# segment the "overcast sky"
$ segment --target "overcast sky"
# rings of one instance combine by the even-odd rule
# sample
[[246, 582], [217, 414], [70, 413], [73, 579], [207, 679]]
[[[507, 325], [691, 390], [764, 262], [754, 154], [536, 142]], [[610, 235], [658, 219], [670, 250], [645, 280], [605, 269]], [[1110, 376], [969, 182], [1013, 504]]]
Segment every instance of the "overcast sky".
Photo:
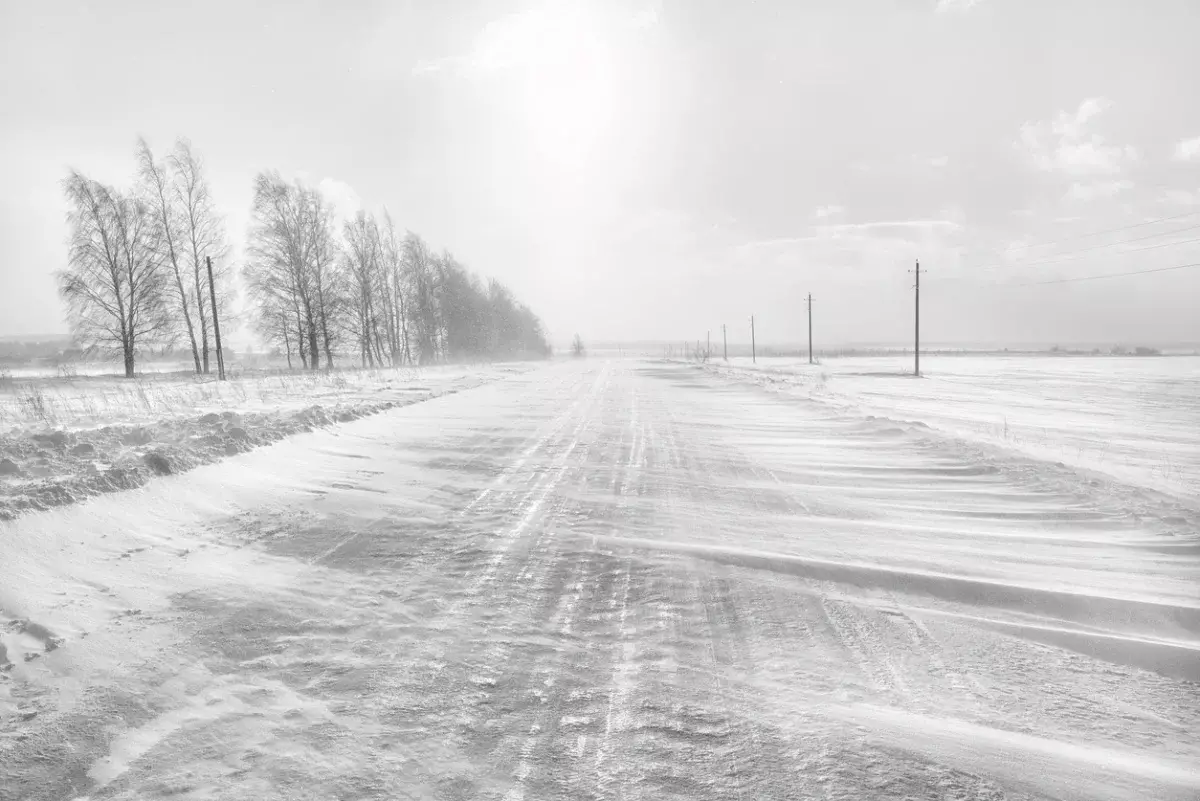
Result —
[[[580, 0], [572, 2], [132, 2], [0, 2], [0, 335], [65, 331], [53, 277], [66, 256], [61, 180], [70, 166], [109, 183], [129, 184], [137, 135], [162, 152], [184, 134], [204, 157], [239, 255], [256, 172], [269, 167], [322, 184], [343, 211], [387, 206], [397, 220], [484, 275], [499, 277], [540, 314], [560, 343], [577, 330], [587, 339], [696, 339], [728, 322], [731, 340], [748, 339], [747, 317], [757, 315], [760, 341], [799, 341], [804, 335], [803, 295], [812, 291], [819, 342], [904, 342], [912, 327], [911, 262], [923, 261], [923, 337], [930, 341], [1200, 341], [1200, 268], [1115, 279], [1041, 285], [1030, 282], [1200, 263], [1200, 203], [1200, 2], [1091, 0], [758, 0]], [[1188, 213], [1194, 215], [1092, 238], [1071, 237]]]

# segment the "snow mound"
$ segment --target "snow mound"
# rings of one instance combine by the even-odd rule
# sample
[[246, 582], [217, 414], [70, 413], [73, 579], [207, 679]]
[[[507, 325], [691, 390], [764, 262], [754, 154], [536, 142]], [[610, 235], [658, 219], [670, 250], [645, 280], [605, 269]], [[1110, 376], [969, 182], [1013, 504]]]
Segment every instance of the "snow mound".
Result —
[[105, 493], [138, 488], [154, 477], [177, 474], [279, 441], [292, 435], [358, 419], [479, 385], [528, 368], [522, 365], [439, 372], [430, 371], [419, 385], [390, 380], [340, 396], [310, 395], [310, 399], [323, 402], [302, 404], [303, 392], [290, 392], [278, 403], [184, 415], [166, 415], [152, 420], [140, 415], [130, 420], [92, 428], [73, 426], [35, 428], [18, 427], [0, 436], [0, 521], [14, 519], [23, 513], [51, 509]]

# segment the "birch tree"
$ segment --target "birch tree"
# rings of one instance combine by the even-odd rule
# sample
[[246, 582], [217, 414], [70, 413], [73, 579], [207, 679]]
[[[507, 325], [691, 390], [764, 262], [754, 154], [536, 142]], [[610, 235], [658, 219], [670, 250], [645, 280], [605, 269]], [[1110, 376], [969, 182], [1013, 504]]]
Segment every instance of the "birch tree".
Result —
[[340, 250], [334, 234], [332, 208], [319, 192], [298, 182], [291, 184], [284, 182], [277, 173], [265, 172], [256, 177], [252, 222], [247, 252], [246, 281], [259, 307], [259, 316], [268, 320], [267, 327], [274, 331], [281, 319], [289, 319], [289, 329], [295, 331], [300, 359], [310, 370], [319, 368], [322, 349], [325, 353], [325, 367], [332, 368], [339, 313], [339, 291], [336, 264]]
[[72, 170], [63, 185], [68, 205], [69, 246], [67, 268], [58, 273], [59, 291], [67, 305], [72, 332], [77, 342], [87, 351], [121, 353], [126, 377], [134, 377], [138, 350], [172, 342], [174, 334], [174, 322], [168, 306], [169, 293], [161, 225], [151, 206], [142, 198], [126, 195]]
[[168, 165], [156, 162], [146, 140], [138, 138], [137, 157], [141, 193], [153, 214], [155, 223], [159, 228], [158, 242], [163, 249], [161, 256], [171, 273], [172, 304], [182, 320], [190, 346], [196, 374], [203, 371], [195, 330], [194, 320], [197, 316], [196, 295], [190, 288], [191, 282], [189, 271], [183, 261], [181, 230], [184, 224], [176, 200], [176, 189]]
[[343, 226], [344, 262], [347, 281], [347, 326], [356, 343], [362, 366], [374, 366], [380, 357], [382, 332], [379, 323], [387, 297], [384, 277], [381, 273], [381, 252], [379, 230], [375, 219], [360, 210], [353, 220], [347, 221]]
[[421, 237], [409, 231], [403, 239], [401, 258], [410, 300], [408, 306], [409, 318], [412, 328], [417, 364], [431, 363], [438, 358], [440, 325], [437, 304], [437, 273], [435, 260], [428, 246]]
[[[235, 296], [232, 268], [227, 258], [229, 250], [223, 219], [217, 210], [203, 168], [203, 162], [187, 139], [179, 139], [168, 161], [173, 174], [174, 203], [179, 220], [178, 227], [196, 317], [199, 327], [199, 360], [204, 374], [210, 372], [210, 344], [214, 329], [214, 317], [211, 296], [216, 295], [218, 319], [228, 324], [234, 321], [232, 312]], [[213, 291], [209, 292], [207, 262], [208, 257], [213, 261]]]

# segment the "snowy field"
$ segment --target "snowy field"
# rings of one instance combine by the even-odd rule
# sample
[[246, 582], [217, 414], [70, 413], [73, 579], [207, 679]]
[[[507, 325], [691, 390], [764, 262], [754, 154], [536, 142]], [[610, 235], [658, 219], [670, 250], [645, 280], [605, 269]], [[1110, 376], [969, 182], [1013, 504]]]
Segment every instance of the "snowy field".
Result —
[[[702, 367], [654, 360], [590, 359], [552, 363], [428, 400], [310, 431], [185, 473], [0, 524], [0, 799], [14, 799], [833, 799], [1190, 800], [1200, 797], [1200, 517], [1185, 467], [1195, 375], [1175, 360], [1124, 360], [1104, 377], [1103, 362], [997, 362], [1003, 381], [981, 361], [931, 361], [925, 380], [879, 376], [900, 362], [824, 365], [824, 380], [795, 364]], [[1123, 460], [1067, 459], [1068, 444], [1091, 442], [1108, 438]], [[1155, 453], [1179, 453], [1183, 479], [1152, 487]], [[1178, 404], [1163, 393], [1184, 381]]]
[[911, 379], [912, 356], [828, 359], [813, 367], [804, 359], [734, 359], [709, 363], [712, 370], [741, 372], [778, 391], [818, 395], [824, 402], [894, 419], [921, 422], [948, 433], [1105, 474], [1140, 485], [1200, 498], [1200, 357], [1186, 356], [1164, 358], [928, 355], [922, 358], [922, 380]]

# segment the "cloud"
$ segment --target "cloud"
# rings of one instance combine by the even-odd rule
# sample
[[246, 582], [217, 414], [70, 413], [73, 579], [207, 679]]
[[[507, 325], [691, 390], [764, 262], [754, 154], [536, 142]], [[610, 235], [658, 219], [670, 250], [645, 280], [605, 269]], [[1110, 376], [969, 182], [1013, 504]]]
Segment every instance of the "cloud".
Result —
[[1093, 181], [1085, 183], [1077, 182], [1073, 183], [1068, 191], [1066, 196], [1068, 200], [1088, 202], [1093, 200], [1111, 198], [1134, 187], [1133, 182], [1126, 180], [1110, 180], [1108, 181]]
[[949, 157], [944, 155], [938, 156], [928, 156], [914, 153], [910, 156], [909, 161], [914, 167], [921, 168], [931, 167], [937, 169], [945, 168], [949, 162]]
[[318, 182], [317, 188], [332, 205], [336, 216], [342, 222], [352, 219], [359, 210], [363, 209], [363, 203], [356, 191], [348, 183], [332, 178], [326, 177]]
[[340, 222], [352, 219], [359, 211], [365, 209], [365, 205], [355, 189], [349, 183], [330, 177], [325, 177], [318, 180], [308, 170], [298, 170], [294, 172], [282, 171], [281, 176], [286, 182], [298, 181], [306, 186], [316, 189], [332, 207], [335, 216]]
[[[920, 238], [929, 232], [937, 230], [953, 230], [961, 227], [959, 223], [950, 220], [939, 219], [935, 220], [915, 220], [875, 221], [862, 223], [818, 224], [813, 235], [801, 237], [783, 237], [746, 242], [739, 246], [738, 250], [752, 250], [766, 248], [771, 248], [840, 239], [871, 236], [871, 232], [882, 231], [892, 232], [888, 236], [910, 239]], [[918, 236], [911, 235], [907, 232], [922, 235]]]
[[966, 11], [979, 4], [983, 0], [938, 0], [935, 11], [938, 13], [961, 12]]
[[1176, 206], [1200, 206], [1200, 188], [1195, 190], [1177, 189], [1164, 190], [1158, 198], [1161, 202]]
[[477, 34], [468, 52], [420, 62], [412, 70], [413, 76], [426, 76], [444, 72], [451, 72], [464, 75], [482, 75], [514, 68], [525, 67], [553, 70], [565, 60], [570, 60], [583, 42], [590, 42], [608, 23], [629, 30], [643, 30], [657, 25], [660, 15], [659, 4], [655, 2], [606, 19], [585, 7], [565, 4], [547, 3], [503, 16], [490, 21]]
[[1188, 162], [1200, 162], [1200, 136], [1194, 138], [1181, 140], [1175, 147], [1174, 156], [1176, 160]]
[[458, 59], [451, 57], [447, 57], [437, 59], [419, 62], [412, 69], [411, 74], [417, 77], [434, 74], [439, 72], [458, 63]]
[[823, 206], [817, 208], [814, 213], [814, 217], [819, 220], [842, 214], [846, 211], [844, 206], [834, 204]]
[[1111, 107], [1111, 102], [1103, 98], [1084, 99], [1075, 112], [1062, 111], [1050, 122], [1027, 122], [1021, 126], [1016, 146], [1023, 151], [1038, 169], [1049, 172], [1060, 172], [1074, 176], [1120, 173], [1126, 165], [1139, 159], [1135, 147], [1110, 144], [1100, 135], [1089, 130], [1091, 120]]
[[851, 231], [863, 231], [883, 229], [895, 230], [900, 229], [922, 230], [945, 229], [952, 229], [961, 227], [959, 222], [945, 219], [927, 220], [876, 221], [872, 222], [843, 224], [823, 226], [827, 229], [840, 232]]
[[630, 17], [630, 24], [636, 28], [648, 28], [657, 24], [659, 20], [660, 12], [657, 4], [634, 12]]
[[925, 220], [896, 220], [838, 224], [817, 224], [812, 235], [756, 240], [742, 243], [733, 248], [731, 256], [734, 262], [746, 265], [768, 265], [786, 273], [797, 265], [817, 263], [828, 266], [882, 271], [886, 274], [893, 273], [897, 263], [918, 256], [946, 255], [956, 249], [961, 226], [958, 222], [946, 219]]
[[469, 52], [420, 62], [411, 70], [416, 77], [443, 72], [467, 74], [487, 73], [514, 67], [534, 59], [546, 43], [554, 41], [556, 22], [552, 13], [538, 8], [531, 8], [491, 20], [477, 33]]

